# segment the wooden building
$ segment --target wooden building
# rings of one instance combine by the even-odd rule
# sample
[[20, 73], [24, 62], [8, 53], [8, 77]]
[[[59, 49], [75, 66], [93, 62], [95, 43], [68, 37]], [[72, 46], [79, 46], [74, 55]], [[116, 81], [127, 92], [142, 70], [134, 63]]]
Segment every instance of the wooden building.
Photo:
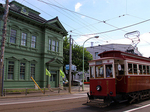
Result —
[[[45, 20], [44, 18], [40, 17], [40, 13], [34, 10], [15, 1], [13, 1], [9, 3], [9, 12], [7, 26], [7, 31], [5, 44], [4, 65], [4, 88], [34, 88], [34, 83], [31, 79], [30, 77], [32, 76], [41, 88], [42, 87], [46, 87], [50, 84], [51, 87], [57, 87], [61, 85], [62, 85], [62, 79], [60, 75], [59, 70], [62, 69], [63, 65], [63, 37], [67, 35], [67, 32], [57, 17], [50, 20]], [[0, 3], [0, 28], [1, 30], [0, 35], [2, 35], [3, 19], [4, 9], [4, 5]], [[46, 68], [50, 71], [51, 75], [51, 77], [47, 76], [46, 73]]]

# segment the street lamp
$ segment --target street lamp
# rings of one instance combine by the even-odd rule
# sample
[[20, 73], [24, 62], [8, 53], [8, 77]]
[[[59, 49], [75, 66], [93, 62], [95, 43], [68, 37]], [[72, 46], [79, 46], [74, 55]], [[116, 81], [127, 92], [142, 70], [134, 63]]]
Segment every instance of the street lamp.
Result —
[[95, 37], [88, 38], [88, 39], [84, 41], [83, 46], [83, 82], [82, 87], [82, 91], [84, 91], [84, 46], [85, 42], [89, 40], [90, 39], [95, 38], [99, 38], [99, 36], [93, 36]]

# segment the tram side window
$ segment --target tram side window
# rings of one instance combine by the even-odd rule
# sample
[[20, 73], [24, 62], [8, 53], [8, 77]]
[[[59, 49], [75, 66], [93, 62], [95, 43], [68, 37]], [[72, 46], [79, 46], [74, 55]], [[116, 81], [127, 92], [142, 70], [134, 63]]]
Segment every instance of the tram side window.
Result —
[[106, 65], [106, 77], [112, 77], [113, 76], [112, 72], [113, 74], [113, 69], [112, 65]]
[[103, 66], [96, 66], [96, 77], [104, 77], [104, 73], [103, 70], [104, 72]]
[[146, 67], [147, 66], [143, 65], [143, 74], [146, 74]]
[[90, 69], [90, 78], [94, 78], [94, 66], [91, 66]]
[[138, 74], [142, 74], [142, 65], [139, 65], [139, 71], [140, 73]]
[[137, 64], [133, 64], [134, 74], [137, 74]]
[[150, 72], [149, 70], [150, 70], [148, 65], [147, 68], [147, 73], [149, 76]]
[[131, 74], [132, 74], [132, 64], [130, 63], [128, 63], [128, 73]]

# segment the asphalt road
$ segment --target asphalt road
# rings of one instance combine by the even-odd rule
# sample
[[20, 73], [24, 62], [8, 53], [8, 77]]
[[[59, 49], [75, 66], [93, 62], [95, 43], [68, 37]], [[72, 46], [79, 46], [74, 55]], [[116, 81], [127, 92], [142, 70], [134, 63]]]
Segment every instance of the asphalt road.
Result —
[[36, 97], [20, 98], [3, 99], [0, 100], [0, 112], [43, 112], [60, 111], [67, 110], [69, 109], [81, 107], [84, 106], [81, 104], [86, 102], [86, 95], [85, 93], [83, 94], [75, 94], [67, 95], [51, 96]]
[[130, 105], [126, 103], [118, 104], [113, 104], [108, 107], [104, 108], [91, 107], [83, 105], [81, 105], [87, 101], [86, 93], [81, 93], [79, 94], [71, 94], [67, 95], [51, 96], [36, 97], [20, 98], [14, 98], [4, 99], [0, 99], [0, 112], [55, 112], [53, 111], [58, 112], [124, 112], [149, 112], [150, 108], [150, 100], [148, 100]]

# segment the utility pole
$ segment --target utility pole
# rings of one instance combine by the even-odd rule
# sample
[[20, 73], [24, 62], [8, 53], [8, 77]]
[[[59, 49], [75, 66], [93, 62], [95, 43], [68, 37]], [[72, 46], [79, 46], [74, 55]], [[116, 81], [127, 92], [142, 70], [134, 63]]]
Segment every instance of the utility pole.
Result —
[[69, 57], [69, 93], [71, 93], [71, 73], [72, 69], [71, 71], [72, 63], [72, 39], [70, 34], [70, 44]]
[[3, 79], [2, 81], [3, 76], [2, 78], [3, 70], [4, 57], [5, 43], [6, 30], [7, 24], [7, 19], [9, 10], [8, 3], [9, 5], [9, 0], [6, 0], [5, 8], [4, 15], [3, 14], [4, 23], [2, 31], [3, 34], [2, 35], [1, 49], [1, 54], [0, 59], [1, 57], [0, 62], [0, 96], [4, 95], [3, 94], [3, 89], [2, 85], [3, 81], [2, 83]]

